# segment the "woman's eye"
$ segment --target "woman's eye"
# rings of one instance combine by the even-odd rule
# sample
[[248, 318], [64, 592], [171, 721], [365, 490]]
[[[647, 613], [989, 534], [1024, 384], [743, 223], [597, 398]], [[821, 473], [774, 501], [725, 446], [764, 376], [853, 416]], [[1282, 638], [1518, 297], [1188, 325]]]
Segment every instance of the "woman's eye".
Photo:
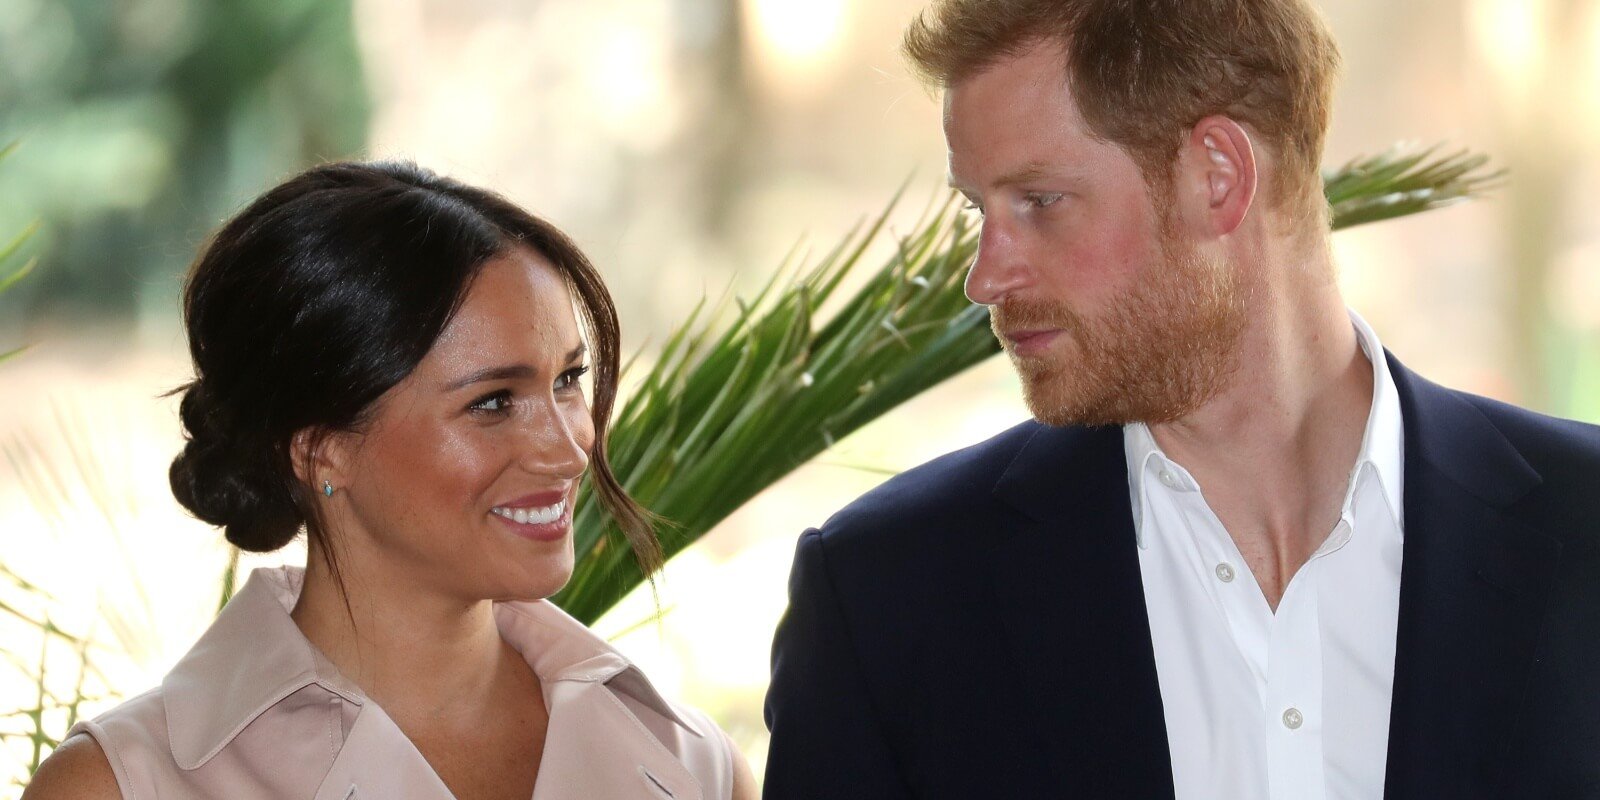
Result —
[[498, 414], [507, 412], [511, 406], [509, 390], [502, 390], [479, 399], [469, 406], [469, 410]]
[[565, 372], [559, 377], [556, 388], [559, 390], [576, 388], [580, 380], [589, 370], [589, 366], [582, 366], [570, 369]]

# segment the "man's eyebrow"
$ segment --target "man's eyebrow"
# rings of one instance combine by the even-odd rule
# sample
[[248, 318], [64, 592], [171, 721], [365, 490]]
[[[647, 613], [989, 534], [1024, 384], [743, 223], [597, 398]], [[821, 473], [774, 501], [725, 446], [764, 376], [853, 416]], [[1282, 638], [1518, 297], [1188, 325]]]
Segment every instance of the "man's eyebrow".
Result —
[[[999, 177], [991, 184], [995, 187], [1006, 187], [1033, 181], [1046, 177], [1059, 176], [1071, 179], [1075, 176], [1070, 172], [1053, 168], [1040, 162], [1032, 162]], [[947, 186], [964, 194], [968, 191], [952, 176], [947, 176]]]
[[[502, 365], [481, 369], [449, 383], [443, 387], [446, 392], [455, 391], [473, 384], [490, 381], [524, 378], [528, 378], [537, 374], [537, 370], [526, 364], [519, 364]], [[587, 344], [580, 343], [567, 354], [564, 362], [569, 364], [580, 359], [587, 351]]]

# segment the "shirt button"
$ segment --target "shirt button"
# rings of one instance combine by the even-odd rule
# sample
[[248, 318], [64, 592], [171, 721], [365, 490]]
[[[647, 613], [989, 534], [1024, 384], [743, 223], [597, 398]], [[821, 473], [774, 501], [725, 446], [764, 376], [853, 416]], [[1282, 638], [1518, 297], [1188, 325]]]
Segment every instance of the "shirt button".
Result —
[[1291, 730], [1295, 730], [1300, 728], [1304, 721], [1302, 713], [1296, 708], [1291, 707], [1283, 712], [1282, 721], [1285, 727]]
[[1234, 581], [1235, 575], [1235, 569], [1229, 564], [1224, 562], [1216, 565], [1215, 572], [1219, 580], [1226, 583]]
[[1163, 484], [1170, 488], [1176, 488], [1177, 482], [1173, 473], [1165, 468], [1159, 471], [1159, 478]]

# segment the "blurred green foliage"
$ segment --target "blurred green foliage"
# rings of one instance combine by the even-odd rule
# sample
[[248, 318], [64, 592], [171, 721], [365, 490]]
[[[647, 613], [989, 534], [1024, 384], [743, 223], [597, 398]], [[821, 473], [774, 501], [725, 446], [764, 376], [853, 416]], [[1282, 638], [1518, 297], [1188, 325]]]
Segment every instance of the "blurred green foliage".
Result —
[[[8, 241], [2, 240], [5, 244], [0, 244], [0, 296], [29, 275], [36, 264], [36, 259], [31, 259], [19, 267], [12, 269], [9, 265], [38, 231], [38, 223], [30, 224]], [[0, 162], [4, 161], [17, 148], [17, 143], [13, 142], [0, 148]], [[20, 353], [23, 347], [0, 352], [0, 361], [4, 361]]]
[[0, 318], [14, 319], [19, 303], [34, 312], [45, 309], [95, 314], [133, 314], [143, 307], [170, 317], [180, 276], [208, 231], [261, 188], [310, 162], [355, 154], [364, 144], [370, 108], [347, 0], [0, 0], [0, 141], [27, 140], [27, 159], [13, 159], [0, 183], [0, 231], [22, 230], [32, 219], [43, 221], [44, 270], [8, 294]]

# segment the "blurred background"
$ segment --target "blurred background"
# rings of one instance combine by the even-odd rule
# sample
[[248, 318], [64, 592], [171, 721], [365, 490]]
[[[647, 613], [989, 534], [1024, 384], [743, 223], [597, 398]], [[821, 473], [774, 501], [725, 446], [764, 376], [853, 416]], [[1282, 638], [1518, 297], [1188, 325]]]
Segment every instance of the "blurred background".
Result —
[[[190, 376], [176, 298], [187, 265], [211, 228], [256, 194], [306, 164], [347, 156], [401, 157], [501, 191], [571, 233], [608, 277], [622, 312], [626, 350], [650, 354], [703, 297], [757, 289], [796, 245], [820, 254], [907, 184], [903, 227], [944, 190], [938, 99], [915, 83], [897, 55], [899, 35], [921, 0], [0, 0], [0, 142], [22, 141], [0, 167], [0, 245], [36, 220], [42, 227], [23, 247], [39, 268], [0, 298], [0, 352], [26, 344], [30, 349], [0, 366], [0, 574], [0, 713], [51, 706], [45, 717], [0, 715], [0, 786], [23, 777], [41, 752], [29, 730], [63, 730], [66, 713], [43, 699], [88, 696], [77, 712], [90, 715], [155, 684], [215, 614], [226, 550], [219, 534], [187, 517], [169, 496], [165, 469], [181, 445], [174, 400], [158, 397]], [[1327, 154], [1329, 167], [1405, 140], [1485, 151], [1511, 173], [1489, 199], [1340, 233], [1334, 239], [1347, 298], [1403, 361], [1434, 380], [1563, 416], [1600, 420], [1600, 0], [1343, 0], [1323, 6], [1346, 57]], [[661, 587], [665, 618], [652, 625], [649, 594], [631, 596], [598, 624], [664, 690], [715, 715], [761, 771], [767, 742], [760, 714], [771, 632], [785, 605], [785, 583], [795, 536], [891, 473], [995, 433], [1027, 416], [1007, 364], [996, 358], [900, 408], [779, 483], [670, 564]], [[302, 562], [295, 547], [243, 566]]]

